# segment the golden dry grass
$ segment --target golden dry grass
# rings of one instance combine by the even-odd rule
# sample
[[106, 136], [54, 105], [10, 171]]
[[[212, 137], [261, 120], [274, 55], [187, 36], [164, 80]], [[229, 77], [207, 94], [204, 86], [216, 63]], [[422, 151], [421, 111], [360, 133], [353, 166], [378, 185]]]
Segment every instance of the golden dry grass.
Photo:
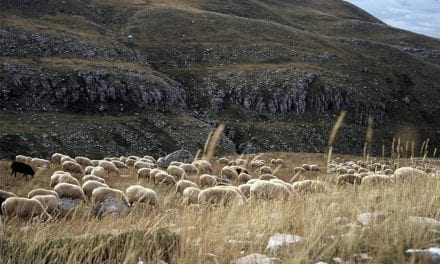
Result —
[[[30, 241], [35, 244], [69, 238], [74, 239], [98, 237], [98, 245], [106, 245], [107, 237], [101, 241], [98, 235], [103, 234], [115, 235], [137, 231], [149, 233], [160, 228], [165, 228], [178, 234], [181, 238], [180, 249], [172, 258], [173, 263], [229, 263], [240, 256], [252, 253], [268, 254], [265, 249], [269, 237], [275, 233], [284, 233], [300, 235], [305, 238], [305, 242], [282, 250], [277, 255], [283, 263], [313, 263], [321, 260], [331, 262], [332, 257], [340, 257], [351, 263], [359, 263], [354, 254], [367, 253], [372, 258], [368, 263], [424, 263], [419, 260], [407, 258], [404, 253], [407, 248], [421, 248], [439, 244], [440, 235], [438, 231], [408, 221], [409, 216], [418, 216], [439, 218], [440, 198], [440, 181], [433, 179], [420, 181], [410, 185], [397, 185], [370, 187], [360, 186], [356, 188], [352, 186], [338, 188], [332, 184], [334, 178], [321, 172], [307, 177], [316, 178], [329, 182], [331, 187], [326, 193], [300, 196], [284, 202], [280, 201], [249, 203], [241, 207], [201, 209], [182, 206], [173, 189], [159, 188], [142, 181], [142, 185], [152, 187], [160, 193], [160, 208], [155, 211], [137, 207], [130, 215], [124, 217], [97, 219], [87, 217], [87, 203], [71, 218], [45, 223], [22, 223], [12, 220], [2, 227], [1, 236], [10, 241]], [[50, 173], [56, 169], [40, 170], [32, 181], [27, 182], [22, 179], [10, 179], [7, 174], [7, 163], [1, 162], [1, 188], [24, 196], [32, 188], [48, 186]], [[324, 166], [323, 154], [291, 153], [263, 154], [260, 158], [267, 160], [276, 157], [283, 158], [287, 164], [276, 173], [280, 178], [289, 179], [293, 176], [293, 168], [304, 163], [317, 163]], [[363, 228], [358, 224], [350, 228], [342, 223], [356, 223], [357, 215], [363, 212], [382, 212], [386, 217], [384, 221]], [[142, 250], [126, 241], [114, 248], [126, 263], [136, 263], [138, 255], [142, 255]], [[106, 179], [110, 186], [124, 190], [127, 186], [137, 183], [133, 172], [127, 172], [123, 177]], [[70, 258], [70, 263], [94, 263], [93, 258], [85, 258], [81, 255], [88, 247], [80, 247], [76, 250], [66, 250]], [[15, 255], [5, 251], [9, 263], [30, 263], [26, 252]], [[91, 255], [99, 251], [98, 247], [89, 249]], [[56, 254], [48, 248], [46, 254]], [[108, 259], [107, 263], [120, 263]], [[216, 166], [216, 173], [220, 169]]]

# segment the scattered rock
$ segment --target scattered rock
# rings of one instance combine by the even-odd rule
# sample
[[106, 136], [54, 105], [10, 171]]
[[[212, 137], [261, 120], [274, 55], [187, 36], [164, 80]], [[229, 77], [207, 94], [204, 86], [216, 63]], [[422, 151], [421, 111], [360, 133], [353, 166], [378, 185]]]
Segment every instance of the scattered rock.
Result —
[[269, 239], [266, 249], [267, 250], [272, 253], [276, 252], [278, 249], [284, 246], [291, 245], [303, 242], [304, 238], [300, 236], [288, 234], [281, 234], [277, 233], [277, 234], [272, 235]]
[[422, 260], [422, 263], [436, 264], [440, 264], [440, 248], [434, 247], [430, 247], [432, 248], [424, 249], [409, 249], [405, 252], [408, 256], [416, 258], [418, 260]]
[[240, 258], [238, 259], [234, 262], [231, 263], [234, 264], [268, 264], [279, 263], [281, 259], [277, 258], [272, 258], [261, 254], [255, 253]]
[[358, 215], [357, 220], [360, 223], [365, 226], [372, 224], [376, 224], [380, 223], [384, 221], [386, 217], [384, 213], [378, 212], [374, 212], [372, 213], [363, 213]]

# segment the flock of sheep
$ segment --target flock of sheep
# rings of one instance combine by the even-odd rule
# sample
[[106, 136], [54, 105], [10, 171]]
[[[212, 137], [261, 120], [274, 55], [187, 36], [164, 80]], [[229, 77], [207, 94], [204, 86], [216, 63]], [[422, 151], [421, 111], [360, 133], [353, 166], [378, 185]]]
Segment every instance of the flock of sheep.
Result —
[[[134, 156], [93, 160], [86, 157], [72, 158], [66, 155], [56, 153], [48, 160], [18, 155], [15, 160], [29, 165], [35, 168], [46, 168], [53, 167], [63, 169], [54, 172], [50, 177], [50, 186], [46, 189], [35, 189], [29, 192], [27, 197], [18, 197], [12, 193], [0, 190], [1, 213], [6, 219], [10, 218], [29, 219], [33, 218], [50, 219], [68, 214], [81, 204], [90, 205], [92, 214], [98, 217], [129, 212], [131, 208], [139, 204], [151, 207], [159, 207], [159, 196], [155, 190], [138, 185], [129, 186], [124, 192], [108, 185], [105, 180], [111, 177], [120, 177], [124, 171], [135, 169], [137, 173], [138, 182], [146, 181], [155, 185], [165, 185], [175, 188], [175, 193], [185, 206], [218, 206], [241, 205], [253, 200], [288, 200], [299, 195], [325, 192], [330, 186], [351, 184], [372, 185], [412, 181], [417, 178], [430, 176], [434, 173], [431, 169], [406, 167], [396, 169], [394, 164], [385, 162], [345, 161], [338, 159], [330, 161], [325, 175], [331, 180], [306, 179], [305, 175], [319, 173], [322, 169], [316, 164], [307, 164], [293, 169], [295, 175], [287, 182], [274, 175], [279, 169], [288, 165], [281, 159], [264, 160], [258, 155], [247, 159], [239, 158], [235, 159], [221, 158], [211, 161], [201, 159], [188, 163], [174, 161], [164, 168], [151, 156], [138, 157]], [[221, 168], [216, 176], [214, 168]]]

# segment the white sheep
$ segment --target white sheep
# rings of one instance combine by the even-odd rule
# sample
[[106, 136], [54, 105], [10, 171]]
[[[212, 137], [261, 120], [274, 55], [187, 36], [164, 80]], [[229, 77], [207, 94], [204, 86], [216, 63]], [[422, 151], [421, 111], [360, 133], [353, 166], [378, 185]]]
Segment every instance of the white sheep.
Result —
[[41, 195], [53, 195], [57, 197], [58, 197], [58, 195], [55, 191], [51, 190], [50, 190], [39, 188], [32, 190], [27, 195], [29, 199], [33, 198], [34, 196]]
[[415, 168], [409, 167], [401, 167], [394, 172], [394, 174], [393, 178], [396, 183], [406, 183], [415, 181], [417, 179], [426, 177], [427, 175], [428, 174], [423, 171]]
[[70, 157], [71, 156], [63, 155], [63, 157], [61, 159], [61, 164], [62, 164], [67, 161], [74, 162], [76, 163], [76, 160]]
[[94, 168], [94, 166], [87, 166], [84, 170], [84, 174], [86, 175], [90, 175], [92, 172]]
[[208, 174], [213, 172], [212, 164], [209, 161], [205, 160], [196, 160], [191, 163], [195, 166], [196, 166], [199, 172], [199, 174]]
[[45, 210], [50, 214], [53, 215], [59, 213], [60, 199], [59, 201], [58, 195], [47, 194], [45, 195], [36, 195], [31, 198], [32, 199], [34, 199], [40, 202]]
[[119, 201], [121, 201], [128, 206], [130, 205], [130, 204], [127, 197], [124, 192], [123, 192], [119, 190], [107, 187], [99, 187], [95, 189], [94, 189], [92, 193], [92, 204], [95, 205], [106, 200], [107, 199], [111, 199]]
[[225, 157], [220, 158], [218, 159], [218, 163], [223, 166], [225, 166], [229, 164], [230, 160]]
[[71, 161], [66, 161], [62, 163], [62, 166], [63, 170], [72, 174], [72, 176], [80, 177], [84, 176], [84, 171], [82, 167], [78, 163]]
[[205, 187], [212, 187], [216, 185], [217, 183], [217, 178], [215, 176], [207, 174], [204, 174], [200, 176], [200, 185], [202, 188]]
[[54, 187], [54, 191], [57, 192], [59, 199], [66, 198], [74, 200], [86, 200], [86, 197], [81, 187], [73, 184], [65, 183], [59, 183]]
[[146, 188], [140, 185], [131, 185], [133, 186], [129, 186], [126, 190], [126, 195], [128, 199], [130, 205], [134, 205], [132, 204], [136, 202], [139, 203], [144, 203], [153, 206], [158, 206], [159, 204], [159, 198], [157, 193], [153, 190], [149, 188]]
[[148, 168], [152, 169], [158, 167], [153, 163], [140, 160], [134, 163], [134, 167], [137, 171], [138, 170], [142, 168]]
[[189, 187], [193, 187], [198, 188], [197, 184], [191, 181], [187, 180], [179, 180], [176, 184], [176, 193], [181, 194], [183, 194], [184, 190]]
[[198, 175], [199, 173], [199, 172], [196, 166], [192, 164], [185, 163], [178, 166], [184, 170], [186, 176], [189, 177], [193, 177]]
[[106, 184], [95, 180], [88, 180], [87, 182], [86, 180], [82, 186], [82, 189], [87, 198], [89, 198], [90, 199], [92, 195], [94, 189], [101, 187], [110, 187]]
[[49, 168], [50, 164], [51, 163], [47, 160], [38, 158], [33, 158], [31, 161], [32, 166], [36, 168]]
[[92, 164], [92, 166], [96, 167], [99, 166], [99, 161], [101, 160], [91, 160]]
[[253, 183], [250, 187], [250, 198], [253, 200], [257, 200], [261, 199], [264, 200], [288, 200], [292, 192], [285, 185], [278, 182], [275, 182], [260, 180]]
[[135, 160], [136, 161], [140, 159], [140, 158], [141, 157], [132, 155], [128, 157], [128, 159]]
[[304, 181], [299, 181], [292, 184], [293, 188], [296, 192], [304, 194], [307, 193], [316, 193], [325, 192], [327, 188], [327, 186], [324, 182], [316, 180], [302, 180]]
[[104, 178], [108, 176], [107, 172], [104, 167], [99, 166], [95, 166], [97, 167], [94, 167], [91, 173], [91, 175], [98, 176], [96, 177]]
[[156, 163], [156, 159], [153, 157], [149, 155], [145, 155], [142, 159], [148, 160], [153, 163]]
[[386, 175], [368, 175], [370, 176], [363, 177], [361, 182], [363, 186], [364, 185], [385, 185], [391, 183], [392, 183], [392, 179], [390, 176]]
[[244, 184], [248, 182], [248, 181], [252, 179], [252, 176], [246, 173], [240, 173], [238, 177], [238, 181], [240, 184]]
[[184, 169], [183, 169], [180, 167], [174, 165], [170, 165], [169, 167], [168, 165], [167, 172], [168, 174], [173, 176], [178, 179], [184, 179], [186, 175]]
[[361, 184], [362, 179], [363, 178], [357, 175], [351, 174], [342, 174], [344, 175], [339, 175], [337, 178], [337, 185], [354, 184], [358, 185]]
[[83, 183], [87, 181], [92, 180], [97, 181], [102, 183], [106, 183], [105, 179], [102, 178], [97, 176], [91, 175], [87, 175], [83, 177], [81, 178], [83, 179], [81, 179]]
[[243, 205], [245, 202], [245, 198], [237, 188], [232, 186], [217, 186], [211, 187], [200, 191], [198, 198], [198, 203], [201, 205], [218, 205], [222, 206], [235, 205]]
[[112, 162], [104, 160], [100, 160], [98, 164], [101, 168], [102, 166], [106, 171], [108, 176], [114, 175], [115, 176], [120, 176], [120, 172], [119, 170]]
[[92, 166], [92, 163], [90, 159], [86, 157], [78, 156], [79, 157], [75, 157], [75, 161], [83, 167]]
[[150, 178], [150, 173], [151, 169], [149, 168], [142, 168], [137, 171], [137, 179], [138, 181], [143, 178], [143, 179], [147, 179], [149, 182]]
[[268, 180], [277, 179], [277, 177], [275, 175], [271, 174], [263, 174], [259, 176], [259, 179], [262, 180]]
[[163, 171], [162, 172], [156, 173], [153, 180], [154, 184], [160, 184], [171, 185], [175, 185], [176, 183], [176, 178], [175, 180], [174, 176], [170, 175], [167, 173]]
[[65, 156], [62, 154], [58, 153], [54, 153], [53, 155], [52, 153], [51, 159], [51, 163], [55, 165], [61, 165], [61, 159]]
[[77, 179], [70, 175], [66, 174], [61, 174], [58, 178], [58, 183], [68, 183], [80, 186], [80, 182]]
[[251, 168], [256, 169], [260, 168], [261, 167], [265, 166], [265, 162], [264, 160], [260, 160], [256, 159], [257, 160], [252, 160], [250, 164], [251, 166]]
[[55, 171], [51, 177], [50, 178], [50, 187], [53, 187], [59, 183], [59, 178], [63, 175], [67, 175], [72, 176], [71, 173], [62, 171]]
[[30, 165], [31, 165], [32, 158], [27, 156], [22, 155], [18, 155], [15, 157], [15, 161], [23, 163]]
[[118, 160], [112, 160], [114, 161], [110, 161], [119, 169], [128, 169], [128, 167], [125, 163]]
[[242, 184], [238, 186], [239, 191], [247, 198], [250, 198], [250, 190], [251, 184]]
[[131, 167], [133, 167], [136, 162], [136, 160], [131, 159], [127, 159], [125, 162], [126, 166]]
[[228, 179], [230, 181], [234, 181], [238, 180], [238, 174], [236, 170], [230, 166], [226, 166], [222, 168], [221, 173], [222, 178]]
[[193, 204], [197, 204], [198, 202], [198, 196], [201, 190], [199, 188], [195, 187], [188, 187], [184, 189], [183, 194], [183, 204], [188, 205]]
[[51, 219], [50, 215], [46, 211], [43, 206], [38, 200], [19, 197], [9, 197], [2, 203], [1, 207], [2, 215], [8, 218], [17, 217], [23, 219], [30, 219], [36, 217], [41, 217], [45, 219]]
[[272, 167], [267, 166], [263, 166], [258, 169], [260, 170], [258, 170], [260, 175], [265, 174], [273, 174], [273, 172], [271, 168]]

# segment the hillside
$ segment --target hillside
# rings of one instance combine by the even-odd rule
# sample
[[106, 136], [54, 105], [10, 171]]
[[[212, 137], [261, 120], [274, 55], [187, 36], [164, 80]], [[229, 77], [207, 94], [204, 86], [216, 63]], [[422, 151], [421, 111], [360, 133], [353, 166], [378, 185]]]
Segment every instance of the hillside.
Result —
[[53, 0], [19, 1], [0, 0], [0, 103], [2, 128], [0, 132], [0, 156], [21, 152], [45, 155], [55, 150], [95, 155], [111, 152], [118, 154], [134, 150], [158, 155], [183, 147], [195, 151], [202, 146], [208, 132], [218, 122], [226, 122], [227, 128], [223, 146], [226, 151], [242, 150], [242, 146], [254, 137], [254, 147], [259, 151], [322, 151], [326, 144], [328, 131], [340, 110], [348, 110], [348, 123], [343, 129], [345, 139], [336, 149], [343, 152], [359, 152], [362, 147], [364, 130], [369, 116], [374, 118], [377, 130], [375, 138], [378, 149], [395, 135], [420, 142], [436, 135], [440, 120], [436, 114], [440, 109], [440, 41], [390, 27], [365, 12], [346, 2], [337, 0], [261, 0], [239, 1], [201, 0], [126, 0], [122, 1], [84, 0], [57, 1]]

